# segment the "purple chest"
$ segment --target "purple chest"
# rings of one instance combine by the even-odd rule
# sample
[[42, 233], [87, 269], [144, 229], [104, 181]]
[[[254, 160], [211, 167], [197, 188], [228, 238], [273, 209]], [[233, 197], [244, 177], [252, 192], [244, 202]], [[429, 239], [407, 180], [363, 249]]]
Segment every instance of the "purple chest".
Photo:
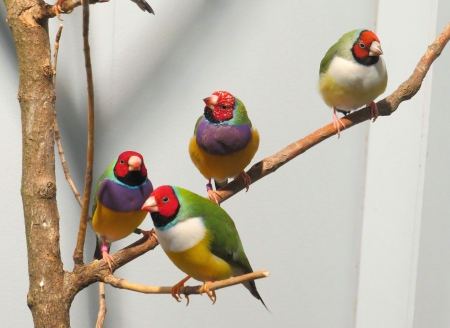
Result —
[[245, 148], [252, 139], [252, 132], [249, 124], [246, 124], [238, 126], [232, 126], [224, 124], [220, 125], [217, 125], [210, 123], [203, 118], [199, 123], [197, 128], [196, 141], [199, 147], [209, 154], [218, 155], [227, 155], [236, 152]]
[[140, 210], [143, 204], [153, 191], [152, 183], [147, 179], [145, 183], [138, 187], [128, 187], [114, 182], [108, 179], [104, 179], [101, 184], [97, 196], [100, 203], [109, 209], [118, 212], [127, 212]]

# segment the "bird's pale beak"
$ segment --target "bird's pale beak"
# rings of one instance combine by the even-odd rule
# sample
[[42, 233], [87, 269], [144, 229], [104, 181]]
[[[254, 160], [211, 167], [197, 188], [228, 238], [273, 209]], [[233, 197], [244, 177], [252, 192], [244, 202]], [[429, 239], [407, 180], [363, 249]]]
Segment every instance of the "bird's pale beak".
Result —
[[130, 171], [139, 171], [141, 167], [142, 161], [138, 156], [131, 156], [128, 162], [129, 170]]
[[210, 109], [214, 109], [214, 107], [217, 103], [219, 97], [216, 95], [212, 95], [208, 97], [203, 99], [203, 100], [205, 103]]
[[152, 196], [147, 199], [141, 208], [141, 210], [144, 210], [150, 212], [159, 212], [159, 210], [154, 196]]
[[369, 51], [369, 56], [378, 56], [383, 54], [380, 43], [377, 41], [373, 41], [371, 44]]

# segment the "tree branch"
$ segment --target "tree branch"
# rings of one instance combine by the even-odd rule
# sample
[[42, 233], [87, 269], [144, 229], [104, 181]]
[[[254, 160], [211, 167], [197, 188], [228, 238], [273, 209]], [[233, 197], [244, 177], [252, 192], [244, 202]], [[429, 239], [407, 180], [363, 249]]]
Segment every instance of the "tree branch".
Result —
[[[59, 130], [59, 126], [57, 121], [57, 117], [56, 106], [55, 109], [54, 134], [58, 150], [65, 177], [75, 197], [80, 205], [82, 207], [82, 201], [80, 196], [74, 184], [69, 171], [62, 145]], [[60, 25], [56, 35], [54, 47], [53, 73], [53, 85], [56, 86], [57, 61], [58, 55], [59, 45], [59, 41], [62, 33], [63, 25]]]
[[[148, 294], [171, 294], [172, 287], [151, 286], [130, 282], [115, 276], [112, 273], [103, 278], [104, 282], [114, 287], [138, 292]], [[264, 270], [254, 272], [223, 280], [217, 281], [211, 284], [209, 289], [212, 291], [232, 286], [253, 280], [264, 278], [269, 276], [269, 272]], [[198, 285], [199, 286], [185, 286], [180, 289], [181, 294], [189, 295], [194, 294], [199, 294], [199, 291], [202, 286]]]
[[[411, 99], [418, 91], [431, 65], [434, 61], [440, 55], [450, 38], [450, 24], [448, 24], [426, 52], [417, 65], [413, 73], [406, 81], [401, 84], [395, 92], [378, 102], [379, 115], [384, 116], [388, 116], [395, 112], [399, 105], [404, 101]], [[254, 183], [260, 179], [274, 172], [279, 168], [301, 154], [337, 133], [332, 123], [321, 128], [304, 138], [289, 145], [285, 148], [277, 153], [253, 165], [247, 172], [251, 179], [251, 183]], [[371, 111], [368, 106], [340, 119], [347, 129], [371, 118]], [[218, 190], [217, 192], [220, 197], [219, 203], [223, 202], [245, 188], [245, 184], [243, 179], [236, 179]]]
[[102, 328], [103, 326], [107, 310], [106, 306], [105, 291], [105, 286], [103, 282], [99, 282], [99, 305], [100, 303], [99, 310], [97, 320], [95, 328]]
[[83, 195], [83, 203], [77, 240], [77, 244], [74, 253], [73, 258], [76, 266], [79, 265], [83, 265], [83, 256], [87, 222], [92, 186], [92, 177], [94, 154], [94, 89], [90, 54], [89, 37], [89, 3], [85, 0], [83, 3], [83, 32], [84, 48], [85, 64], [87, 80], [88, 102], [88, 134], [87, 157], [84, 192]]

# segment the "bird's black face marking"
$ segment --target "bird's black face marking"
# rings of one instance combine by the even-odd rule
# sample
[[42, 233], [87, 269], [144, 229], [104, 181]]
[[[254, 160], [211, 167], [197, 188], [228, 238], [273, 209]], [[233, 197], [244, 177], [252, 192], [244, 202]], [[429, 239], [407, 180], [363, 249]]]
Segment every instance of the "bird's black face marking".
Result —
[[129, 186], [138, 186], [145, 182], [146, 178], [146, 176], [142, 176], [142, 175], [141, 171], [130, 171], [125, 175], [127, 176], [123, 177], [117, 176], [115, 172], [114, 173], [117, 179], [121, 182]]
[[351, 50], [353, 57], [358, 63], [362, 65], [367, 66], [375, 65], [379, 60], [379, 56], [370, 56], [368, 55], [362, 58], [357, 57], [355, 53], [353, 47]]
[[214, 123], [218, 123], [220, 122], [216, 120], [213, 114], [213, 113], [212, 109], [206, 106], [204, 110], [204, 116], [209, 122]]
[[156, 228], [160, 228], [164, 227], [174, 220], [177, 215], [179, 210], [179, 206], [178, 206], [175, 212], [176, 213], [169, 217], [167, 217], [162, 215], [161, 213], [157, 212], [151, 212], [150, 214], [153, 221], [154, 225]]

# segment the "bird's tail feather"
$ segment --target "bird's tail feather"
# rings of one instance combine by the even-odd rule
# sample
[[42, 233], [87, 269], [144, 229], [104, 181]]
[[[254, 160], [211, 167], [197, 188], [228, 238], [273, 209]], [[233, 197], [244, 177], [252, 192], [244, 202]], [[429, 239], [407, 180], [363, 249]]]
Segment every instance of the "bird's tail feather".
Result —
[[260, 300], [261, 302], [269, 313], [272, 313], [268, 308], [264, 302], [262, 298], [257, 290], [255, 282], [253, 280], [251, 281], [245, 282], [243, 283], [244, 285], [256, 299]]
[[149, 4], [144, 0], [130, 0], [132, 1], [138, 5], [141, 10], [146, 11], [154, 15], [155, 14], [153, 10]]

